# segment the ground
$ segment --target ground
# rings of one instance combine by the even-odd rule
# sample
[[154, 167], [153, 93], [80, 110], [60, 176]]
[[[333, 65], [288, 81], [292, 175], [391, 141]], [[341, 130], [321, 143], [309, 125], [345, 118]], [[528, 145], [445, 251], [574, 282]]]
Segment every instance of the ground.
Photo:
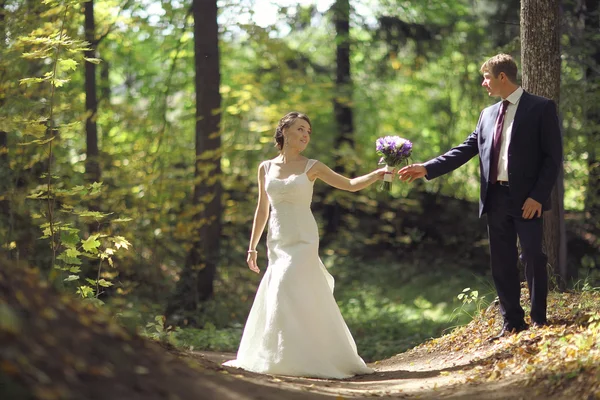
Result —
[[[376, 372], [371, 375], [365, 375], [343, 380], [312, 379], [254, 374], [240, 369], [218, 366], [223, 362], [236, 356], [230, 353], [194, 352], [190, 357], [209, 367], [235, 377], [238, 382], [250, 382], [263, 387], [257, 393], [256, 399], [274, 389], [280, 389], [307, 399], [334, 398], [340, 399], [367, 398], [407, 399], [411, 398], [426, 399], [525, 399], [532, 400], [539, 399], [562, 398], [550, 396], [546, 393], [537, 393], [535, 388], [526, 386], [527, 376], [515, 376], [511, 379], [481, 384], [470, 383], [466, 384], [467, 377], [465, 373], [477, 366], [477, 360], [494, 351], [494, 345], [489, 345], [476, 352], [430, 352], [421, 346], [388, 359], [369, 364]], [[225, 397], [222, 399], [234, 399], [237, 397]]]
[[370, 364], [376, 370], [374, 374], [343, 380], [312, 379], [262, 375], [220, 366], [223, 361], [233, 358], [233, 354], [186, 351], [142, 337], [116, 323], [113, 316], [101, 308], [75, 300], [70, 295], [61, 295], [40, 278], [38, 271], [0, 261], [0, 400], [94, 400], [188, 400], [208, 399], [223, 400], [340, 399], [377, 397], [391, 399], [417, 398], [422, 399], [600, 399], [600, 291], [573, 293], [553, 293], [550, 298], [551, 326], [536, 328], [490, 343], [485, 338], [499, 329], [498, 312], [492, 305], [470, 323], [440, 338], [430, 340], [404, 353]]

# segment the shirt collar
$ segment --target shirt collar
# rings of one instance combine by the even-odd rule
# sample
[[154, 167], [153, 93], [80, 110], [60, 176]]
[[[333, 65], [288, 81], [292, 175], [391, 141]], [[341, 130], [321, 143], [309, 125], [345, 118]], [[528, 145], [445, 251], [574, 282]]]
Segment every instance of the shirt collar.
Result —
[[520, 88], [520, 86], [515, 90], [505, 99], [502, 100], [507, 100], [513, 105], [518, 103], [524, 91], [521, 86]]

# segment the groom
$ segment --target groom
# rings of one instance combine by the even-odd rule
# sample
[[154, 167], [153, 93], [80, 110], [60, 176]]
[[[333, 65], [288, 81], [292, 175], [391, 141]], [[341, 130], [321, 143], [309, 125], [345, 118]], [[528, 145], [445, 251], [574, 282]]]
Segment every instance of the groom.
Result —
[[517, 83], [517, 66], [511, 55], [499, 54], [484, 62], [480, 70], [483, 75], [482, 85], [491, 97], [500, 97], [502, 101], [484, 109], [481, 113], [477, 126], [464, 142], [446, 153], [422, 164], [414, 164], [403, 168], [398, 172], [400, 179], [411, 182], [415, 179], [425, 177], [429, 180], [455, 170], [478, 154], [480, 162], [480, 194], [479, 215], [487, 214], [487, 220], [493, 280], [499, 297], [501, 313], [504, 319], [502, 331], [491, 340], [528, 329], [524, 319], [524, 311], [520, 304], [520, 282], [517, 264], [518, 255], [517, 242], [518, 236], [526, 264], [526, 275], [531, 301], [531, 321], [534, 326], [547, 325], [546, 313], [548, 288], [547, 257], [542, 251], [542, 212], [550, 208], [550, 194], [557, 178], [562, 158], [562, 141], [555, 103], [551, 100], [527, 93]]

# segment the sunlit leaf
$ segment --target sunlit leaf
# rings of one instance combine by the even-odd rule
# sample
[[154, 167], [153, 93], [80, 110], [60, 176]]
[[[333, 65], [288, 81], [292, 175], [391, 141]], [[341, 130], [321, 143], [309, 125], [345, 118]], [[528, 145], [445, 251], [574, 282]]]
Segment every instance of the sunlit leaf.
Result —
[[103, 183], [101, 182], [93, 182], [89, 187], [90, 191], [90, 195], [94, 195], [100, 193], [102, 188]]
[[100, 279], [97, 284], [103, 287], [109, 287], [113, 285], [111, 282], [107, 281], [104, 279]]
[[111, 238], [111, 239], [114, 243], [116, 248], [118, 249], [122, 247], [126, 249], [131, 245], [131, 243], [127, 241], [124, 237], [120, 236], [116, 236]]
[[76, 70], [78, 64], [75, 60], [71, 59], [60, 59], [59, 58], [58, 63], [60, 69], [66, 71], [72, 70]]
[[79, 275], [69, 275], [68, 277], [63, 280], [67, 282], [78, 280], [79, 279]]
[[22, 85], [28, 85], [42, 82], [45, 80], [42, 78], [22, 78], [24, 79], [20, 79], [19, 83]]
[[98, 234], [94, 234], [89, 237], [85, 240], [82, 240], [82, 244], [83, 248], [86, 252], [93, 253], [97, 253], [97, 249], [102, 244], [97, 239], [99, 235]]
[[98, 211], [94, 211], [87, 210], [83, 211], [77, 212], [79, 211], [73, 212], [83, 218], [88, 218], [101, 219], [106, 217], [112, 214], [113, 213], [103, 213]]
[[113, 222], [120, 223], [123, 222], [128, 222], [134, 220], [131, 218], [118, 218], [110, 221]]
[[78, 294], [82, 296], [80, 297], [87, 298], [92, 297], [94, 294], [94, 289], [88, 286], [84, 285], [83, 286], [79, 286], [76, 292]]

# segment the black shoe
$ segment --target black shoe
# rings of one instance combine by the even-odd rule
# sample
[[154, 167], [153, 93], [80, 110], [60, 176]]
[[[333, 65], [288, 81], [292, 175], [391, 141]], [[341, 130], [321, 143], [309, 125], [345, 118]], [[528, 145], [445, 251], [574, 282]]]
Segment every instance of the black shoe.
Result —
[[499, 334], [490, 338], [489, 341], [491, 342], [501, 339], [499, 338], [510, 336], [510, 335], [518, 333], [528, 329], [530, 327], [525, 323], [523, 322], [522, 324], [515, 326], [508, 324], [504, 324], [502, 329]]
[[532, 321], [532, 326], [536, 328], [541, 328], [549, 325], [547, 321]]

